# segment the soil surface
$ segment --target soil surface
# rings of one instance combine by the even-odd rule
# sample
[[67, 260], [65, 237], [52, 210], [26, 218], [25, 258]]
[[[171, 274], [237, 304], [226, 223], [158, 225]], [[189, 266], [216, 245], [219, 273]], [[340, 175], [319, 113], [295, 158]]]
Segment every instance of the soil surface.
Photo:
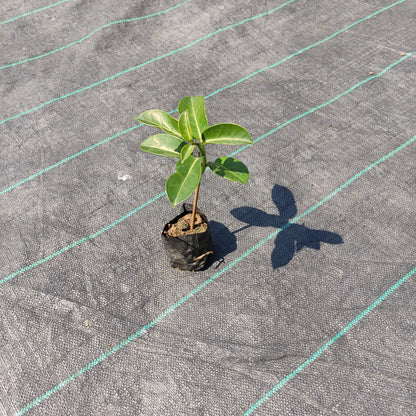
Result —
[[195, 219], [194, 228], [191, 232], [190, 226], [192, 214], [189, 213], [179, 219], [176, 223], [172, 224], [168, 224], [168, 230], [164, 234], [168, 237], [175, 237], [183, 235], [201, 233], [207, 231], [207, 224], [201, 217], [197, 212]]

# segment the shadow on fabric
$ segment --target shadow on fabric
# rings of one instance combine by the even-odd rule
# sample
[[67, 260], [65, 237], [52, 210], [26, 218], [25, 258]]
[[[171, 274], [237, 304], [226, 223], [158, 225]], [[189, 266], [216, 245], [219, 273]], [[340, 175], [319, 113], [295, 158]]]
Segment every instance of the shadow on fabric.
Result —
[[[304, 225], [293, 223], [276, 235], [275, 244], [271, 257], [271, 261], [274, 269], [287, 265], [294, 256], [296, 252], [305, 247], [320, 250], [321, 243], [336, 244], [342, 244], [343, 240], [341, 236], [335, 233], [323, 230], [314, 230], [309, 228]], [[277, 208], [280, 215], [270, 214], [256, 208], [246, 207], [237, 208], [230, 211], [233, 216], [239, 220], [248, 224], [230, 234], [234, 235], [239, 232], [252, 226], [281, 228], [287, 225], [290, 219], [296, 217], [297, 213], [296, 203], [292, 192], [287, 188], [279, 185], [275, 185], [272, 190], [272, 199]]]
[[212, 235], [214, 255], [207, 265], [207, 268], [217, 261], [217, 263], [214, 268], [218, 268], [222, 264], [223, 264], [227, 255], [237, 249], [237, 243], [236, 236], [224, 225], [216, 221], [209, 221], [209, 225]]

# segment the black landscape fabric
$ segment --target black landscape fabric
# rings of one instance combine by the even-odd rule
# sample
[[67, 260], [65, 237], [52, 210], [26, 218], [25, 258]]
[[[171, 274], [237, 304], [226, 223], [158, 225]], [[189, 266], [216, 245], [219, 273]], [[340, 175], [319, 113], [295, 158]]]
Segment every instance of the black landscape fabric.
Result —
[[[416, 0], [302, 0], [280, 1], [159, 0], [1, 0], [0, 5], [0, 386], [0, 415], [90, 416], [252, 415], [416, 415], [416, 53]], [[228, 181], [207, 170], [202, 180], [198, 206], [208, 216], [215, 254], [201, 272], [182, 272], [170, 268], [160, 240], [163, 226], [183, 210], [180, 205], [173, 209], [164, 193], [165, 180], [174, 172], [175, 160], [140, 152], [139, 144], [156, 130], [139, 124], [134, 117], [151, 108], [173, 111], [182, 97], [204, 95], [209, 123], [234, 122], [247, 128], [256, 143], [247, 147], [207, 145], [209, 159], [232, 154], [248, 166], [251, 177], [246, 185]]]

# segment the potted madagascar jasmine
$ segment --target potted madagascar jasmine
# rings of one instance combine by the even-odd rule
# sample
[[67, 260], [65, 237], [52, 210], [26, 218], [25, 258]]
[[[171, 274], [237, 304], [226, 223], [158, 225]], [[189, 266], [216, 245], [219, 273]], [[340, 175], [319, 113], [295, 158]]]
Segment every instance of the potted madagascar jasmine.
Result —
[[183, 212], [165, 225], [162, 236], [171, 267], [183, 270], [199, 270], [203, 268], [210, 254], [213, 254], [211, 238], [207, 217], [197, 207], [199, 190], [202, 175], [208, 168], [216, 174], [226, 179], [242, 183], [247, 183], [249, 176], [248, 168], [241, 162], [231, 157], [221, 157], [212, 162], [207, 160], [206, 148], [207, 144], [245, 145], [253, 143], [250, 135], [247, 130], [237, 124], [225, 123], [209, 126], [206, 115], [204, 99], [203, 96], [185, 97], [179, 102], [178, 109], [179, 119], [177, 120], [168, 113], [161, 110], [149, 110], [140, 114], [137, 118], [139, 122], [161, 129], [164, 133], [153, 135], [142, 142], [140, 149], [147, 152], [162, 156], [172, 157], [178, 159], [175, 167], [175, 171], [166, 181], [166, 192], [170, 202], [174, 207], [187, 199], [194, 192], [193, 206], [185, 203]]

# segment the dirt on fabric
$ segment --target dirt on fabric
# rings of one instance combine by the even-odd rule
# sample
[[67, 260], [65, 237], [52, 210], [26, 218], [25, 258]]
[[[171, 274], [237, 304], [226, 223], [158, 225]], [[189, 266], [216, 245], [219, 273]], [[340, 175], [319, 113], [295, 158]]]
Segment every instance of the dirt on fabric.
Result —
[[195, 217], [194, 228], [192, 232], [190, 227], [192, 215], [193, 214], [189, 213], [179, 219], [176, 223], [172, 224], [168, 224], [168, 230], [164, 232], [166, 237], [176, 237], [189, 234], [195, 234], [205, 232], [207, 229], [207, 224], [197, 212]]

